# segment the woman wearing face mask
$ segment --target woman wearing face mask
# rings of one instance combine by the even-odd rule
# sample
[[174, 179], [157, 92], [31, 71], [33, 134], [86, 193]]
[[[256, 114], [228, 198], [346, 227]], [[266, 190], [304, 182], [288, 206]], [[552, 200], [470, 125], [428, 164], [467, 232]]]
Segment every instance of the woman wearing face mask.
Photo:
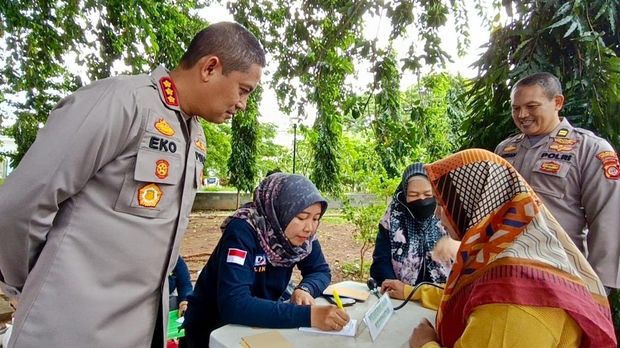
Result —
[[424, 282], [444, 283], [450, 270], [450, 262], [458, 248], [458, 242], [450, 240], [434, 215], [436, 203], [422, 163], [414, 163], [407, 168], [387, 210], [379, 225], [370, 273], [372, 278], [381, 286], [381, 291], [389, 293], [390, 297], [401, 299], [407, 298], [414, 285]]
[[[254, 200], [238, 210], [222, 223], [223, 234], [197, 281], [193, 294], [188, 297], [189, 302], [184, 324], [190, 347], [208, 347], [210, 333], [217, 328], [227, 324], [236, 324], [259, 327], [274, 328], [315, 327], [325, 330], [340, 330], [349, 322], [349, 316], [334, 305], [322, 306], [315, 305], [314, 297], [319, 296], [330, 282], [331, 278], [329, 267], [322, 252], [316, 233], [320, 219], [327, 208], [327, 204], [313, 184], [304, 176], [275, 173], [264, 179], [255, 190]], [[279, 301], [288, 284], [295, 265], [300, 270], [303, 278], [291, 296], [289, 304]]]

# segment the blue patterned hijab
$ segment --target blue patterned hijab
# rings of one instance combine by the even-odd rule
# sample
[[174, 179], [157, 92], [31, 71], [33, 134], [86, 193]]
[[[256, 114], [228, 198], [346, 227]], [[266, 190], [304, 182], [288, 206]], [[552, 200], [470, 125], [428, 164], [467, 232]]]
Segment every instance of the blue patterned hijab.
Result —
[[260, 244], [266, 254], [268, 260], [273, 266], [289, 267], [295, 264], [310, 254], [312, 250], [312, 243], [316, 238], [315, 230], [309, 239], [300, 246], [293, 246], [285, 236], [286, 227], [295, 216], [311, 205], [321, 203], [321, 217], [327, 209], [327, 203], [313, 183], [302, 175], [278, 173], [274, 173], [265, 178], [255, 190], [253, 202], [247, 203], [224, 221], [221, 227], [223, 232], [232, 218], [237, 218], [245, 220], [255, 229]]
[[391, 247], [392, 265], [397, 278], [407, 284], [414, 285], [421, 272], [425, 272], [420, 279], [429, 279], [436, 283], [444, 283], [451, 269], [432, 260], [431, 253], [437, 241], [446, 234], [439, 221], [434, 215], [425, 219], [419, 219], [414, 216], [406, 205], [406, 193], [409, 180], [415, 176], [426, 176], [422, 163], [414, 163], [404, 171], [401, 182], [395, 192], [385, 214], [380, 223], [389, 233]]

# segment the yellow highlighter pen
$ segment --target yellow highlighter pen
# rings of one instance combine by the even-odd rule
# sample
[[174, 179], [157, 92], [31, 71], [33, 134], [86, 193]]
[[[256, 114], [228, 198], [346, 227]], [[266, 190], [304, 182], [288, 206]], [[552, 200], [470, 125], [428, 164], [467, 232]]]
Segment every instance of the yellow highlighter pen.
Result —
[[342, 304], [341, 300], [337, 291], [337, 290], [334, 289], [333, 292], [333, 296], [335, 301], [338, 308], [344, 311], [344, 308]]

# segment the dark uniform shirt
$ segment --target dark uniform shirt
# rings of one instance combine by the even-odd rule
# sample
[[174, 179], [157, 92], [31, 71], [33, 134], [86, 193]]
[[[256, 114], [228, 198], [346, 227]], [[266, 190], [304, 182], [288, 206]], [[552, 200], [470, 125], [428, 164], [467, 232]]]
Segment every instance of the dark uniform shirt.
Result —
[[[275, 267], [268, 262], [266, 255], [259, 242], [256, 231], [246, 221], [239, 219], [232, 219], [226, 228], [220, 240], [198, 278], [193, 294], [189, 296], [189, 302], [184, 325], [191, 342], [198, 347], [206, 347], [211, 331], [226, 324], [237, 324], [261, 327], [278, 328], [309, 327], [311, 323], [310, 306], [300, 306], [278, 301], [285, 290], [292, 275], [293, 267]], [[303, 278], [301, 283], [308, 289], [313, 297], [318, 297], [330, 282], [331, 278], [329, 267], [323, 255], [319, 241], [315, 240], [312, 246], [312, 252], [297, 264]]]

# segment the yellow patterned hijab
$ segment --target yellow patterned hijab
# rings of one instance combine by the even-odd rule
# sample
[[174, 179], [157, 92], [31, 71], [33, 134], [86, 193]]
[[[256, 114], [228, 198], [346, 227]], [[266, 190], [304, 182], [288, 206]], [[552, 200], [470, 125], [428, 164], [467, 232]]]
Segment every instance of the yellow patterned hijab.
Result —
[[511, 165], [499, 156], [485, 150], [473, 149], [460, 152], [426, 166], [426, 170], [439, 205], [443, 208], [451, 226], [461, 239], [461, 245], [447, 283], [437, 318], [437, 328], [443, 346], [451, 347], [463, 332], [468, 317], [473, 309], [484, 304], [501, 303], [562, 308], [579, 324], [583, 331], [582, 347], [608, 347], [616, 344], [609, 306], [602, 283], [586, 260], [559, 224], [537, 197], [535, 193]]

